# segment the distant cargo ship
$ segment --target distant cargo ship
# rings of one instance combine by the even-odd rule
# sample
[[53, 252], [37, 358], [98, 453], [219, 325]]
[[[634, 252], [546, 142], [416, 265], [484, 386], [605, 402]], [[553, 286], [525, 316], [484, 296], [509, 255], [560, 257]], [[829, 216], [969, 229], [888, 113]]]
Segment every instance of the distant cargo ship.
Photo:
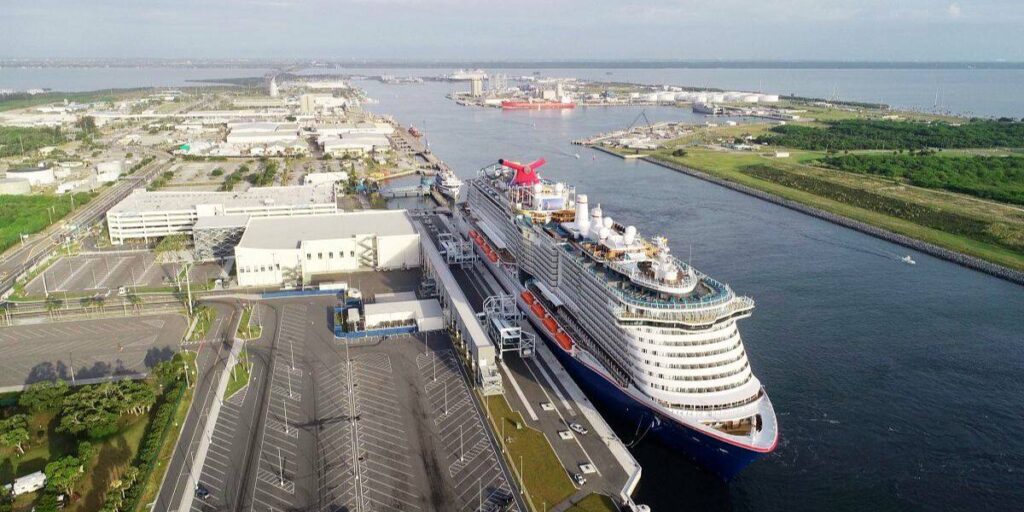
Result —
[[501, 101], [501, 107], [505, 110], [532, 110], [555, 109], [571, 109], [576, 107], [576, 103], [569, 101], [563, 101], [559, 102], [553, 101]]
[[712, 103], [695, 102], [692, 107], [692, 111], [695, 113], [710, 115], [723, 115], [725, 110], [721, 107]]
[[451, 81], [463, 81], [482, 80], [486, 80], [488, 77], [487, 73], [481, 69], [460, 69], [446, 76], [447, 79]]

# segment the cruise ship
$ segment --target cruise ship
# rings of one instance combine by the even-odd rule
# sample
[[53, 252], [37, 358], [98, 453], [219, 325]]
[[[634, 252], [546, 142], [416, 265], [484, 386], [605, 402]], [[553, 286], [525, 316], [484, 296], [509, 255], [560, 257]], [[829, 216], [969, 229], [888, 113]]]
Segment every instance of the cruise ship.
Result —
[[769, 397], [752, 371], [736, 322], [751, 315], [755, 303], [748, 297], [736, 295], [729, 286], [703, 274], [672, 255], [665, 237], [644, 238], [635, 227], [618, 223], [569, 185], [542, 179], [537, 172], [544, 159], [529, 164], [500, 160], [467, 181], [467, 199], [455, 212], [459, 228], [475, 242], [486, 266], [518, 304], [569, 372], [591, 398], [622, 414], [625, 422], [636, 427], [635, 440], [652, 435], [722, 478], [730, 479], [749, 464], [775, 449], [780, 433]]
[[438, 171], [434, 178], [433, 183], [434, 188], [440, 193], [454, 202], [458, 199], [459, 192], [463, 183], [455, 174], [451, 169], [446, 166], [442, 166]]

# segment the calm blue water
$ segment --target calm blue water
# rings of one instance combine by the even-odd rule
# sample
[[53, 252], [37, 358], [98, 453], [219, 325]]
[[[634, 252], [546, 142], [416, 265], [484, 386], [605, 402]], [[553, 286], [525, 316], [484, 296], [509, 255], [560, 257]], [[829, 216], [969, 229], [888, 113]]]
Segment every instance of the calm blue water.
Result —
[[[543, 76], [578, 77], [600, 80], [754, 90], [774, 93], [886, 103], [904, 108], [947, 111], [967, 115], [1024, 117], [1024, 100], [1019, 96], [1024, 80], [1024, 70], [972, 69], [909, 70], [905, 69], [724, 69], [538, 69]], [[1, 68], [0, 73], [0, 88], [48, 88], [65, 91], [77, 91], [112, 88], [189, 85], [189, 80], [229, 77], [260, 76], [265, 70], [244, 69], [122, 68]], [[342, 69], [338, 73], [357, 73], [433, 76], [441, 74], [446, 70], [432, 69], [364, 70]], [[487, 70], [517, 76], [533, 73], [530, 69]]]
[[[740, 324], [753, 367], [771, 395], [782, 427], [780, 449], [729, 484], [720, 483], [649, 440], [640, 443], [634, 452], [646, 469], [636, 498], [657, 510], [788, 511], [1020, 510], [1024, 497], [1024, 430], [1021, 426], [1021, 405], [1024, 401], [1024, 288], [1020, 287], [659, 167], [620, 159], [569, 145], [572, 139], [627, 126], [641, 110], [633, 108], [580, 108], [570, 112], [518, 112], [458, 107], [443, 97], [453, 86], [437, 83], [397, 86], [360, 82], [379, 103], [371, 109], [425, 129], [433, 150], [465, 178], [500, 157], [528, 159], [544, 155], [550, 163], [541, 170], [548, 177], [570, 181], [614, 218], [648, 233], [664, 233], [677, 255], [692, 253], [695, 266], [757, 300], [755, 315]], [[931, 107], [935, 92], [933, 74], [964, 90], [962, 110], [1022, 116], [1024, 108], [1011, 97], [1023, 82], [1021, 71], [775, 70], [615, 70], [610, 78], [735, 88], [750, 88], [828, 96], [840, 76], [840, 97]], [[137, 86], [140, 79], [99, 70], [88, 80], [63, 76], [29, 86], [82, 89]], [[695, 119], [683, 109], [645, 108], [652, 121]], [[0, 87], [11, 87], [13, 69], [0, 69]], [[919, 264], [910, 267], [896, 260], [909, 252]], [[622, 437], [631, 438], [636, 425], [618, 425]], [[580, 75], [588, 70], [544, 71], [548, 74]]]
[[[1020, 94], [1024, 78], [1024, 69], [1003, 70], [953, 69], [928, 70], [888, 69], [643, 69], [505, 69], [490, 69], [486, 71], [504, 73], [511, 77], [528, 75], [535, 71], [550, 77], [576, 77], [597, 80], [761, 91], [768, 93], [884, 103], [901, 108], [958, 113], [964, 115], [991, 117], [1009, 116], [1017, 118], [1024, 117], [1024, 101]], [[436, 76], [445, 72], [437, 69], [368, 69], [362, 70], [342, 69], [339, 73], [393, 74], [401, 76]], [[468, 87], [464, 84], [453, 86], [461, 90]]]
[[[878, 511], [1019, 509], [1024, 497], [1024, 444], [1020, 416], [1024, 385], [1019, 375], [1024, 364], [1024, 288], [695, 179], [642, 162], [629, 162], [567, 144], [571, 139], [628, 125], [640, 111], [632, 108], [576, 109], [571, 112], [514, 112], [457, 106], [443, 98], [448, 84], [391, 86], [360, 82], [379, 103], [371, 109], [426, 129], [432, 149], [465, 177], [500, 157], [530, 159], [544, 155], [550, 163], [541, 170], [547, 177], [571, 181], [616, 220], [636, 225], [642, 233], [664, 233], [677, 254], [686, 255], [692, 246], [694, 265], [757, 301], [755, 316], [740, 323], [753, 367], [772, 397], [783, 431], [779, 449], [728, 484], [718, 482], [653, 442], [643, 441], [634, 452], [646, 469], [636, 498], [657, 510], [816, 511]], [[687, 113], [667, 108], [646, 108], [652, 120], [688, 118]], [[636, 425], [616, 425], [623, 438], [631, 439]], [[919, 264], [911, 267], [897, 260], [909, 252]]]

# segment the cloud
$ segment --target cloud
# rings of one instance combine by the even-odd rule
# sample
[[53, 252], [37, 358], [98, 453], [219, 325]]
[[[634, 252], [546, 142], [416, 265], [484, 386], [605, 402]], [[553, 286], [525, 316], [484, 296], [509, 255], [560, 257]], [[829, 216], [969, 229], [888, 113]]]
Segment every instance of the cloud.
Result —
[[961, 8], [958, 3], [951, 3], [947, 8], [947, 12], [950, 17], [955, 18], [959, 18], [961, 15]]

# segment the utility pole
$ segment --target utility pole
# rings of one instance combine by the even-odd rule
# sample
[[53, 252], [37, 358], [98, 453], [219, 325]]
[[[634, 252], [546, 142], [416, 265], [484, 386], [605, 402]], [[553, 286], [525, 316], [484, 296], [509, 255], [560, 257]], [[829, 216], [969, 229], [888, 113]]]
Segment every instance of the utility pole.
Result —
[[186, 262], [185, 271], [185, 277], [187, 292], [188, 310], [190, 318], [193, 314], [192, 298], [190, 285], [189, 272], [190, 265]]
[[289, 427], [287, 412], [287, 401], [283, 401], [284, 413], [284, 430], [286, 434], [290, 434]]
[[283, 488], [285, 484], [284, 476], [283, 472], [284, 472], [283, 458], [281, 453], [281, 449], [282, 448], [278, 447], [279, 457], [279, 472], [280, 484]]

